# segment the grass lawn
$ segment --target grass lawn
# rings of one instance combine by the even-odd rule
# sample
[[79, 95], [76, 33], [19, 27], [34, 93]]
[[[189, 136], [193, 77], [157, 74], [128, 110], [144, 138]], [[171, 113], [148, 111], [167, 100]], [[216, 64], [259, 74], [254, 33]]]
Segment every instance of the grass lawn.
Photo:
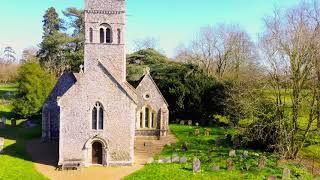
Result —
[[17, 127], [14, 128], [9, 126], [11, 123], [10, 117], [11, 118], [15, 115], [11, 114], [12, 108], [10, 104], [7, 103], [3, 104], [7, 100], [1, 99], [2, 95], [9, 91], [15, 91], [15, 85], [0, 85], [0, 101], [0, 118], [3, 116], [9, 117], [8, 118], [8, 126], [0, 130], [0, 137], [5, 137], [5, 143], [3, 152], [0, 155], [0, 179], [7, 180], [32, 180], [36, 179], [37, 180], [46, 179], [43, 175], [37, 172], [32, 161], [30, 159], [26, 151], [26, 141], [41, 136], [41, 127], [39, 123], [37, 127], [30, 129], [25, 129], [20, 126], [26, 120], [17, 120]]
[[[231, 171], [227, 170], [226, 161], [230, 158], [228, 154], [231, 149], [230, 145], [224, 140], [225, 133], [236, 133], [232, 130], [226, 130], [219, 128], [210, 128], [212, 134], [208, 137], [203, 136], [204, 132], [204, 128], [200, 128], [201, 136], [197, 137], [189, 137], [190, 126], [172, 125], [170, 127], [172, 132], [176, 135], [179, 141], [176, 145], [166, 146], [162, 153], [156, 156], [155, 159], [157, 159], [161, 156], [165, 157], [169, 157], [175, 154], [188, 157], [188, 164], [151, 164], [147, 165], [141, 170], [125, 178], [128, 179], [152, 179], [156, 177], [159, 179], [265, 179], [269, 176], [275, 176], [278, 178], [282, 178], [282, 170], [286, 167], [291, 170], [292, 180], [299, 177], [305, 179], [312, 179], [311, 175], [300, 165], [296, 165], [285, 163], [277, 166], [277, 159], [271, 154], [263, 153], [247, 149], [249, 152], [249, 157], [245, 159], [240, 157], [240, 155], [245, 149], [237, 149], [237, 156], [231, 158], [235, 165], [235, 170]], [[195, 156], [201, 160], [201, 173], [192, 173], [192, 160]], [[258, 168], [258, 162], [261, 157], [266, 157], [266, 166], [263, 170]], [[188, 146], [189, 150], [187, 152], [183, 152], [181, 147], [184, 142], [188, 142]], [[213, 172], [211, 169], [212, 165], [219, 165], [221, 170]], [[215, 144], [215, 139], [221, 138], [221, 146], [217, 147]]]

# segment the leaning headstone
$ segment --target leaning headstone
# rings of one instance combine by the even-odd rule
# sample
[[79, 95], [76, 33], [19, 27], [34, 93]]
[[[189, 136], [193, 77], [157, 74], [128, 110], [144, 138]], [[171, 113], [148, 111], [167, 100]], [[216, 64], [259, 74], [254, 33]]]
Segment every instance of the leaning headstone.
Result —
[[265, 159], [263, 158], [261, 158], [259, 159], [258, 168], [262, 169], [265, 168]]
[[286, 168], [283, 170], [282, 180], [283, 179], [290, 179], [291, 177], [291, 173], [290, 169]]
[[192, 163], [193, 171], [194, 172], [200, 172], [201, 168], [201, 163], [199, 159], [195, 158], [194, 158]]
[[182, 119], [180, 122], [180, 125], [184, 125], [185, 123], [184, 119], [183, 121]]
[[194, 134], [194, 136], [199, 136], [200, 134], [200, 130], [199, 129], [195, 129]]
[[211, 169], [213, 171], [219, 171], [220, 170], [220, 166], [216, 165], [213, 165]]
[[0, 137], [0, 153], [2, 153], [4, 144], [4, 138]]
[[230, 170], [234, 170], [234, 165], [232, 159], [228, 159], [227, 162], [227, 169]]
[[12, 127], [16, 127], [16, 119], [13, 118], [11, 121], [11, 125]]
[[187, 150], [188, 152], [188, 146], [187, 142], [184, 142], [182, 145], [182, 151], [186, 152]]
[[192, 120], [188, 120], [188, 125], [191, 126], [192, 126]]
[[204, 134], [204, 136], [210, 136], [210, 132], [209, 129], [206, 128]]
[[187, 163], [188, 160], [187, 157], [183, 156], [182, 158], [181, 156], [179, 162], [182, 164]]
[[154, 159], [155, 158], [151, 157], [149, 159], [148, 157], [147, 164], [149, 164], [154, 163]]
[[233, 149], [229, 151], [229, 157], [235, 157], [236, 155], [236, 150], [233, 150]]
[[172, 163], [179, 163], [180, 159], [180, 157], [176, 154], [174, 154], [171, 158]]

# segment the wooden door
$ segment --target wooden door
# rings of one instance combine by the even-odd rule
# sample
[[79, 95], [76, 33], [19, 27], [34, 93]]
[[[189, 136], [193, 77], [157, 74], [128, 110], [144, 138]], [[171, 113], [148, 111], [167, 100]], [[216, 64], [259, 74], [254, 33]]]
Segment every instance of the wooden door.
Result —
[[92, 164], [102, 164], [102, 144], [98, 142], [94, 142], [92, 145]]

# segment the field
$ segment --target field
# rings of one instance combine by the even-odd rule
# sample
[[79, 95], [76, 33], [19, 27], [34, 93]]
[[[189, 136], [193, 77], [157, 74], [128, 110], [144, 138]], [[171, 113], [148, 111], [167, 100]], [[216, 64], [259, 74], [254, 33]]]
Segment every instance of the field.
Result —
[[[235, 170], [227, 170], [226, 161], [230, 158], [228, 154], [232, 147], [225, 140], [225, 133], [231, 134], [235, 133], [232, 129], [225, 130], [221, 128], [210, 128], [211, 136], [207, 137], [203, 136], [204, 132], [204, 128], [200, 128], [201, 136], [196, 137], [188, 135], [190, 130], [190, 126], [176, 125], [171, 125], [170, 127], [172, 132], [176, 135], [179, 141], [176, 145], [166, 146], [162, 153], [155, 157], [156, 160], [160, 157], [169, 157], [175, 154], [188, 157], [188, 164], [149, 164], [142, 170], [137, 172], [126, 178], [127, 179], [153, 179], [156, 173], [157, 179], [265, 179], [270, 176], [275, 176], [278, 178], [282, 178], [282, 170], [286, 167], [290, 169], [292, 174], [291, 178], [313, 179], [312, 178], [309, 173], [299, 164], [281, 163], [281, 165], [277, 165], [277, 158], [271, 154], [260, 152], [248, 149], [237, 149], [237, 156], [231, 158], [235, 165]], [[202, 168], [201, 173], [192, 173], [192, 160], [195, 156], [200, 159]], [[266, 157], [266, 167], [262, 169], [258, 169], [258, 162], [261, 157]], [[181, 149], [183, 142], [188, 142], [189, 151], [185, 152]], [[249, 150], [249, 158], [241, 158], [240, 155], [244, 150]], [[213, 165], [220, 166], [220, 170], [214, 172], [210, 169]], [[215, 144], [215, 139], [221, 138], [221, 146], [217, 147]]]
[[3, 152], [0, 156], [0, 179], [9, 180], [19, 180], [23, 179], [25, 180], [38, 179], [36, 180], [46, 179], [44, 176], [37, 172], [32, 161], [30, 159], [26, 151], [26, 141], [32, 139], [41, 135], [41, 127], [38, 123], [37, 127], [30, 129], [26, 129], [21, 126], [25, 120], [17, 120], [17, 127], [13, 128], [9, 126], [11, 123], [10, 119], [14, 116], [12, 113], [12, 108], [9, 102], [9, 98], [3, 98], [3, 96], [7, 91], [14, 92], [15, 90], [15, 85], [0, 85], [0, 117], [4, 116], [8, 117], [8, 125], [4, 128], [0, 130], [0, 137], [5, 137], [5, 143]]

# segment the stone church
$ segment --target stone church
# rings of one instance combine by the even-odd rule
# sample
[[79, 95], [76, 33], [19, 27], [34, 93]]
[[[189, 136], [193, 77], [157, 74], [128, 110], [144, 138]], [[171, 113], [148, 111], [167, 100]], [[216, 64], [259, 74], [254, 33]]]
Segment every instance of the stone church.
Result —
[[59, 141], [59, 157], [58, 166], [77, 160], [84, 166], [97, 165], [131, 165], [134, 161], [134, 143], [136, 137], [155, 137], [159, 138], [167, 135], [169, 114], [168, 105], [150, 74], [149, 69], [145, 69], [144, 76], [137, 88], [132, 87], [126, 80], [126, 58], [125, 41], [126, 23], [125, 0], [85, 0], [85, 45], [84, 64], [78, 74], [66, 71], [62, 74], [53, 90], [44, 105], [42, 115], [42, 138], [46, 141]]

